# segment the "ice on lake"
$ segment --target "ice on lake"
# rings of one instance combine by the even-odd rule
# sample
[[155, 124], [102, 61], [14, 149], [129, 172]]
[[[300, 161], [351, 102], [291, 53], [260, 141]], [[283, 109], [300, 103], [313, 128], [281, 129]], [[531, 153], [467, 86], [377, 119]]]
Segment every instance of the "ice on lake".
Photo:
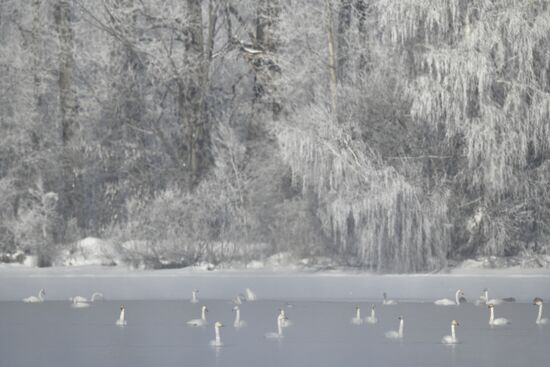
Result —
[[[132, 366], [398, 366], [504, 366], [547, 365], [549, 360], [550, 326], [536, 326], [535, 321], [537, 310], [530, 302], [535, 295], [549, 299], [549, 278], [545, 276], [520, 277], [384, 276], [250, 275], [215, 276], [211, 275], [159, 276], [138, 275], [130, 276], [91, 277], [42, 274], [35, 276], [0, 273], [0, 366]], [[457, 284], [462, 284], [467, 296], [476, 299], [483, 287], [490, 287], [493, 297], [516, 296], [519, 302], [496, 306], [496, 316], [511, 320], [509, 326], [493, 327], [488, 325], [488, 307], [471, 304], [444, 307], [433, 305], [433, 298], [452, 297]], [[238, 329], [233, 328], [234, 312], [229, 296], [250, 286], [261, 300], [241, 304], [241, 318], [248, 326]], [[107, 300], [93, 303], [89, 308], [73, 309], [67, 299], [70, 295], [90, 295], [92, 290], [104, 291]], [[293, 325], [284, 329], [284, 338], [280, 340], [265, 339], [264, 334], [277, 330], [276, 318], [282, 306]], [[371, 304], [376, 304], [378, 324], [353, 325], [349, 322], [355, 315], [355, 307], [360, 305], [363, 317], [369, 316]], [[16, 297], [35, 293], [42, 285], [47, 289], [47, 297], [55, 299], [39, 304], [25, 304]], [[452, 346], [441, 344], [441, 338], [449, 333], [452, 319], [458, 320], [457, 336], [460, 344]], [[201, 304], [207, 305], [209, 325], [205, 327], [190, 327], [185, 322], [199, 317]], [[403, 340], [388, 340], [384, 335], [387, 330], [397, 330], [400, 314], [405, 320]], [[216, 320], [226, 325], [221, 331], [223, 348], [210, 347]], [[389, 296], [402, 301], [396, 306], [381, 306], [381, 288], [388, 290]], [[126, 308], [127, 326], [118, 328], [115, 324], [122, 301]], [[200, 288], [200, 304], [191, 304], [189, 300], [193, 286]]]

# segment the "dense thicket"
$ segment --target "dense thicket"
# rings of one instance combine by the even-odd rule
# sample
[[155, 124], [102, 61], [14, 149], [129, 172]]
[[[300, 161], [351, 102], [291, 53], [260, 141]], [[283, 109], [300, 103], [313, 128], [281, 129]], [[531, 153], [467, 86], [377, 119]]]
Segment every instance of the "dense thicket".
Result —
[[341, 262], [380, 271], [425, 271], [441, 268], [449, 261], [484, 255], [511, 256], [526, 253], [547, 253], [550, 233], [550, 145], [550, 1], [474, 0], [167, 0], [73, 0], [33, 1], [0, 0], [0, 252], [11, 253], [20, 250], [39, 256], [40, 265], [51, 265], [57, 252], [83, 236], [110, 238], [132, 263], [186, 265], [201, 261], [249, 260], [285, 250], [302, 257], [329, 256]]

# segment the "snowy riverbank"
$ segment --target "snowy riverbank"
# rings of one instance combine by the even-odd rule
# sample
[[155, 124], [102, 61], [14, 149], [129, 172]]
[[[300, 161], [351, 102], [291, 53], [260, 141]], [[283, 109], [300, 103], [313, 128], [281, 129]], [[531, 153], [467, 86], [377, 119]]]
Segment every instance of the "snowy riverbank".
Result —
[[231, 299], [248, 287], [252, 288], [260, 299], [295, 300], [379, 300], [383, 292], [387, 292], [393, 298], [410, 301], [430, 301], [436, 298], [451, 297], [456, 289], [462, 288], [470, 300], [475, 300], [486, 286], [494, 297], [514, 296], [520, 301], [529, 303], [535, 296], [550, 299], [550, 270], [544, 269], [469, 270], [459, 270], [444, 274], [416, 274], [382, 275], [350, 271], [316, 271], [288, 270], [270, 271], [265, 269], [253, 270], [217, 270], [209, 271], [197, 268], [158, 270], [135, 270], [123, 267], [82, 266], [78, 267], [31, 268], [23, 266], [1, 265], [0, 270], [0, 300], [19, 300], [26, 296], [37, 293], [40, 288], [47, 289], [47, 300], [64, 300], [76, 295], [88, 296], [95, 291], [102, 291], [108, 299], [188, 299], [193, 287], [199, 288], [201, 297], [205, 299]]

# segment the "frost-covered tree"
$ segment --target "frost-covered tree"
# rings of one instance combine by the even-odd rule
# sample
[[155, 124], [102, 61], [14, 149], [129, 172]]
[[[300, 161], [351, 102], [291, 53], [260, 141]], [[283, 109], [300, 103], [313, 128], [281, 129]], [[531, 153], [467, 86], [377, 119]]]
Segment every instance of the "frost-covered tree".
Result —
[[461, 169], [453, 175], [458, 212], [469, 214], [470, 218], [462, 227], [468, 233], [457, 239], [465, 254], [477, 253], [495, 255], [512, 254], [525, 247], [538, 247], [538, 242], [548, 239], [547, 215], [548, 201], [547, 191], [550, 93], [548, 78], [550, 56], [546, 50], [549, 46], [550, 16], [548, 1], [477, 1], [383, 0], [376, 3], [378, 13], [377, 20], [384, 41], [400, 51], [404, 62], [410, 65], [410, 77], [407, 84], [408, 93], [412, 102], [411, 116], [414, 120], [425, 123], [433, 130], [442, 129], [448, 145], [458, 144], [461, 158], [453, 163]]
[[[280, 127], [278, 137], [284, 159], [291, 167], [295, 182], [301, 185], [303, 191], [313, 190], [318, 198], [318, 212], [324, 232], [332, 239], [333, 248], [351, 263], [366, 266], [378, 271], [416, 271], [436, 268], [444, 265], [450, 238], [447, 222], [446, 190], [426, 191], [393, 166], [389, 165], [375, 148], [380, 142], [370, 141], [361, 134], [361, 130], [368, 130], [371, 116], [362, 114], [364, 102], [373, 103], [362, 96], [374, 84], [367, 68], [355, 68], [344, 77], [342, 68], [335, 64], [339, 58], [335, 50], [346, 54], [342, 57], [348, 63], [364, 63], [369, 38], [366, 34], [363, 2], [334, 4], [329, 1], [310, 1], [303, 9], [289, 8], [285, 14], [286, 26], [291, 29], [298, 29], [288, 41], [286, 51], [287, 65], [293, 65], [285, 75], [292, 111], [287, 124]], [[353, 50], [341, 44], [335, 45], [336, 41], [343, 42], [347, 39], [365, 40], [362, 45]], [[382, 120], [389, 127], [398, 123], [393, 115]], [[334, 27], [335, 14], [340, 14], [340, 27]], [[326, 26], [320, 30], [313, 26], [322, 20]], [[291, 80], [307, 82], [307, 86], [293, 84]], [[347, 35], [340, 37], [335, 36], [335, 29]], [[353, 24], [353, 32], [348, 30]]]

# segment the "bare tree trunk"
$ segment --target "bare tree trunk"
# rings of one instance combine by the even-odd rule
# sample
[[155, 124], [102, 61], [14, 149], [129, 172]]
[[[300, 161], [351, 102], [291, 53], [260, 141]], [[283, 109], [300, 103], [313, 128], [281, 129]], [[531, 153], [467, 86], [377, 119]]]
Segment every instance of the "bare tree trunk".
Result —
[[[188, 77], [179, 86], [179, 106], [183, 125], [187, 127], [187, 163], [189, 174], [187, 186], [190, 192], [199, 182], [210, 163], [210, 130], [208, 121], [205, 117], [204, 111], [205, 107], [204, 101], [208, 83], [209, 64], [211, 56], [211, 47], [213, 47], [213, 39], [209, 40], [205, 48], [203, 32], [203, 22], [201, 0], [187, 0], [187, 9], [188, 13], [185, 62]], [[209, 21], [215, 21], [212, 11], [211, 3]], [[210, 31], [208, 37], [213, 37]]]
[[71, 23], [72, 11], [71, 1], [67, 0], [58, 0], [54, 6], [54, 16], [55, 26], [59, 43], [58, 70], [58, 78], [60, 121], [61, 162], [60, 203], [58, 207], [64, 221], [61, 228], [59, 228], [58, 239], [63, 240], [65, 236], [65, 231], [69, 219], [73, 217], [77, 205], [75, 198], [76, 186], [75, 177], [74, 156], [75, 150], [70, 148], [77, 129], [76, 125], [77, 107], [76, 95], [74, 89], [74, 58], [73, 54], [74, 40], [74, 34]]
[[344, 81], [346, 74], [346, 68], [349, 55], [349, 39], [348, 32], [351, 26], [353, 5], [352, 4], [352, 0], [341, 0], [338, 12], [337, 48], [337, 77], [339, 81]]
[[74, 40], [74, 34], [71, 23], [72, 8], [69, 0], [59, 0], [55, 5], [54, 14], [56, 29], [59, 41], [60, 48], [59, 57], [59, 76], [58, 81], [59, 91], [61, 122], [61, 139], [64, 147], [70, 142], [75, 133], [75, 129], [77, 109], [77, 105], [73, 82], [74, 76], [74, 58], [73, 54]]
[[41, 65], [42, 57], [42, 44], [43, 44], [41, 35], [42, 31], [41, 17], [42, 11], [41, 7], [42, 5], [42, 0], [33, 0], [32, 5], [32, 15], [33, 17], [31, 35], [32, 33], [32, 46], [33, 68], [34, 104], [35, 108], [33, 125], [34, 129], [31, 133], [33, 144], [33, 148], [38, 149], [39, 141], [38, 131], [35, 129], [40, 126], [41, 119], [42, 93]]
[[325, 0], [325, 19], [327, 40], [328, 54], [328, 69], [329, 77], [330, 97], [331, 109], [333, 114], [336, 115], [337, 111], [337, 84], [336, 61], [335, 48], [334, 35], [333, 22], [332, 7], [331, 0]]
[[[356, 12], [358, 17], [358, 21], [357, 28], [360, 35], [360, 40], [361, 44], [368, 45], [367, 24], [367, 7], [366, 0], [356, 0], [355, 7]], [[368, 64], [367, 56], [366, 51], [362, 51], [359, 57], [358, 68], [360, 72], [364, 72], [367, 70]]]
[[280, 1], [274, 0], [259, 0], [257, 8], [255, 45], [266, 52], [253, 61], [255, 73], [254, 75], [255, 83], [254, 89], [256, 102], [258, 102], [257, 107], [270, 106], [273, 120], [277, 120], [282, 109], [281, 103], [277, 97], [276, 89], [273, 82], [280, 70], [277, 64], [275, 56], [279, 42], [277, 27], [279, 20], [281, 9]]

